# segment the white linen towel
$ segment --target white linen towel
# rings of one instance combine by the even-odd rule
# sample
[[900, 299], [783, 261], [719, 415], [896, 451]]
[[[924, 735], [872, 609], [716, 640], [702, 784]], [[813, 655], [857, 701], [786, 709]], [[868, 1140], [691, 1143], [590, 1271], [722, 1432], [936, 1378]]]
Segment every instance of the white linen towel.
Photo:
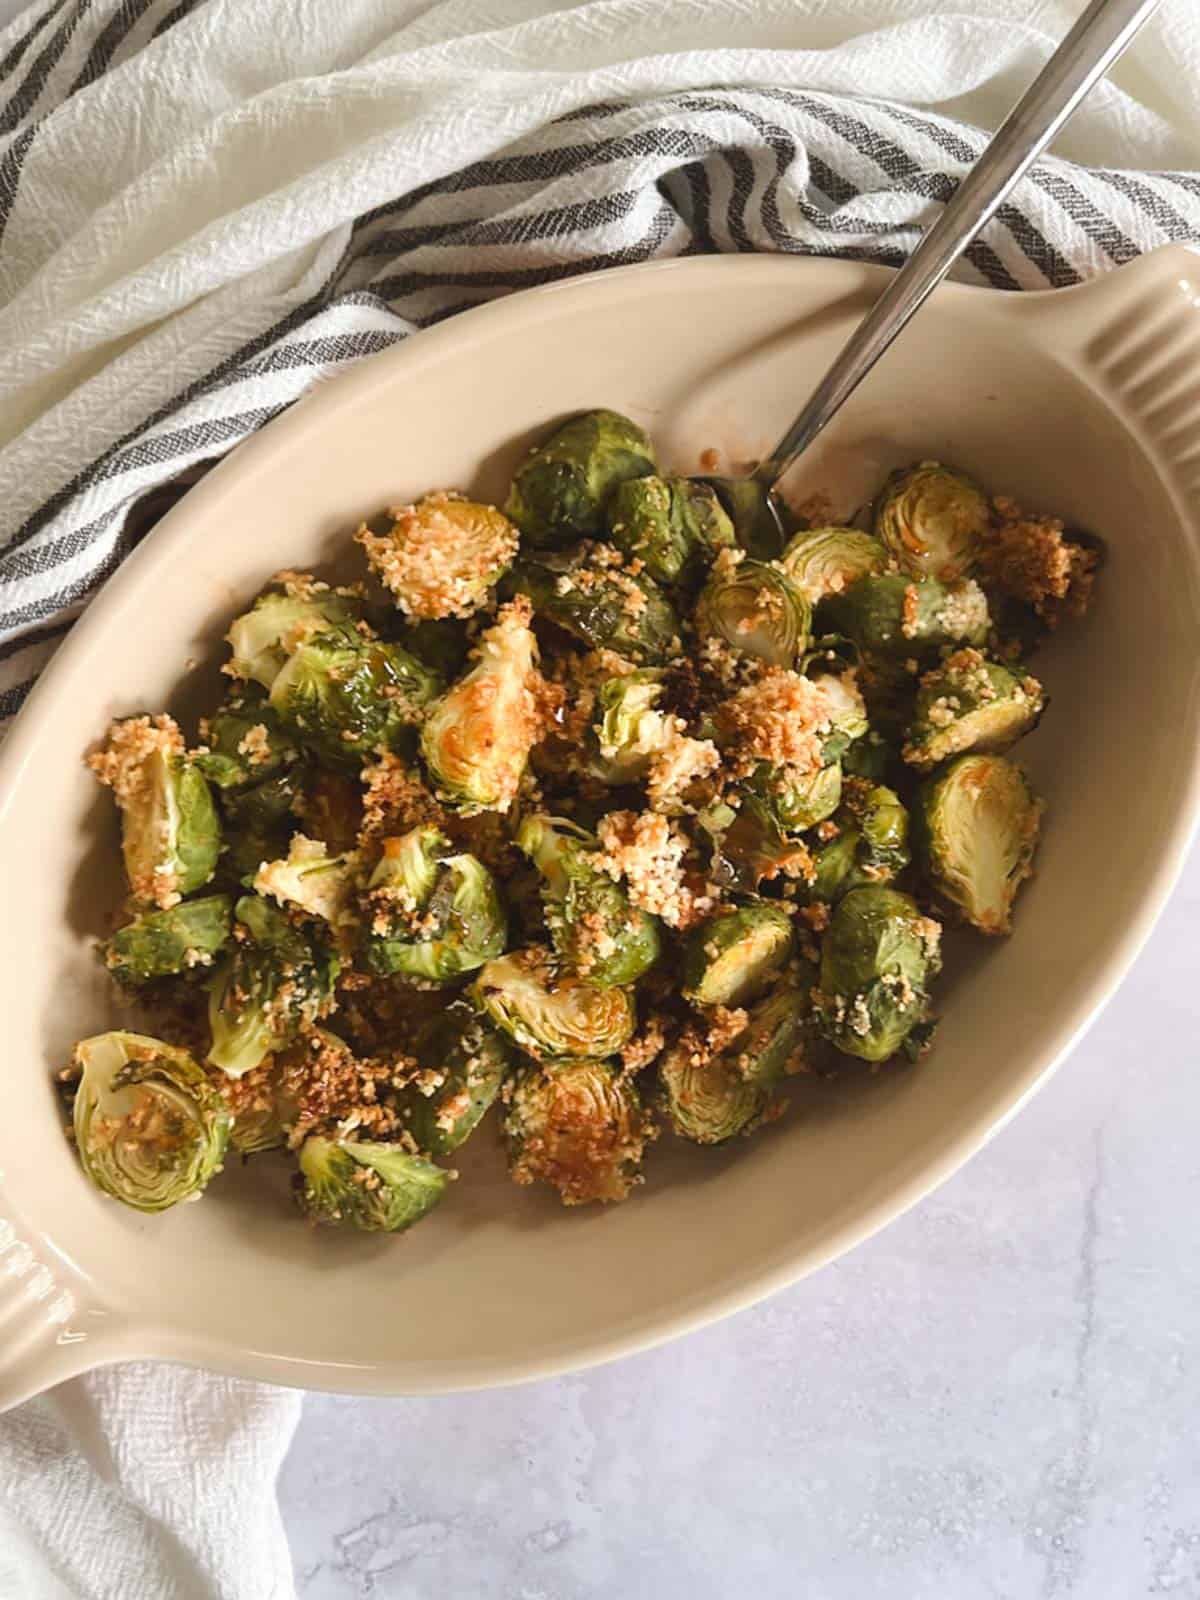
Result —
[[[0, 720], [12, 716], [79, 611], [145, 529], [144, 497], [222, 454], [325, 375], [469, 304], [596, 266], [711, 250], [818, 252], [898, 262], [1080, 8], [1047, 0], [648, 0], [39, 0], [0, 36]], [[0, 1599], [267, 1600], [293, 1592], [272, 1483], [297, 1417], [297, 1399], [266, 1387], [142, 1364], [84, 1378], [0, 1420]], [[958, 276], [1010, 289], [1072, 283], [1166, 240], [1200, 238], [1200, 42], [1193, 0], [1170, 0], [960, 265]]]

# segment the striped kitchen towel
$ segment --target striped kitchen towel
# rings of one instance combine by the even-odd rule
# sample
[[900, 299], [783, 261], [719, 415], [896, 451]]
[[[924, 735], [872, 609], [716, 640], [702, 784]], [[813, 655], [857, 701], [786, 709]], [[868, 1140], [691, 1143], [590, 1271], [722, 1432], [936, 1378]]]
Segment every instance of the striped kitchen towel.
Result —
[[[177, 488], [328, 373], [480, 301], [601, 266], [709, 251], [785, 251], [899, 263], [977, 153], [994, 125], [1049, 52], [1077, 6], [1020, 0], [973, 0], [971, 16], [922, 0], [223, 0], [39, 0], [0, 36], [0, 723], [13, 715], [73, 620]], [[1071, 283], [1162, 242], [1200, 234], [1200, 82], [1200, 45], [1187, 0], [1171, 0], [1075, 120], [1054, 158], [1035, 169], [960, 265], [958, 276], [1009, 290]], [[1138, 84], [1157, 82], [1171, 118], [1139, 101]]]

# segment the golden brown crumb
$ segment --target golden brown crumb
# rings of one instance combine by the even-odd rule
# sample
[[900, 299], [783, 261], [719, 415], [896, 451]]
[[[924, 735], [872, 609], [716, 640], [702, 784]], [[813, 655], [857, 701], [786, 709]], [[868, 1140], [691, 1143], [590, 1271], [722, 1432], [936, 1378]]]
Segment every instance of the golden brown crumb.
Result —
[[510, 1168], [512, 1179], [522, 1186], [543, 1180], [556, 1188], [565, 1205], [623, 1201], [639, 1178], [638, 1169], [646, 1143], [657, 1135], [657, 1129], [646, 1113], [630, 1107], [624, 1098], [603, 1094], [603, 1079], [594, 1071], [576, 1073], [569, 1069], [544, 1074], [540, 1082], [539, 1116], [535, 1125], [509, 1124], [518, 1141]]
[[360, 774], [365, 789], [362, 798], [362, 818], [358, 839], [364, 845], [385, 835], [403, 833], [420, 824], [445, 825], [447, 814], [409, 763], [393, 752], [381, 752], [377, 760], [364, 766]]
[[726, 741], [726, 755], [731, 777], [746, 776], [760, 760], [785, 769], [798, 780], [816, 773], [823, 765], [823, 742], [831, 726], [831, 706], [820, 686], [788, 669], [771, 666], [762, 671], [757, 681], [738, 690], [718, 711], [718, 720]]
[[720, 764], [720, 755], [713, 741], [693, 738], [686, 733], [686, 725], [681, 718], [669, 713], [665, 717], [666, 733], [664, 745], [651, 759], [647, 782], [647, 794], [652, 810], [663, 811], [678, 808], [688, 790], [698, 781], [713, 774]]
[[688, 881], [683, 864], [690, 845], [686, 835], [676, 822], [652, 811], [637, 813], [628, 810], [611, 812], [600, 820], [597, 833], [602, 847], [596, 864], [617, 882], [624, 879], [631, 903], [660, 918], [671, 927], [684, 930], [707, 915], [715, 903], [705, 892], [698, 893]]
[[278, 1058], [279, 1090], [296, 1111], [288, 1126], [288, 1144], [295, 1149], [311, 1132], [320, 1131], [346, 1137], [357, 1131], [369, 1138], [398, 1136], [402, 1122], [393, 1102], [393, 1092], [410, 1084], [420, 1070], [416, 1059], [400, 1050], [366, 1058], [356, 1056], [344, 1042], [333, 1035], [316, 1030], [305, 1034]]
[[[111, 788], [122, 810], [148, 802], [154, 781], [151, 764], [157, 757], [171, 758], [183, 755], [185, 744], [179, 727], [169, 715], [141, 716], [112, 723], [104, 746], [87, 757], [85, 762], [100, 782]], [[179, 903], [178, 874], [169, 855], [171, 845], [164, 816], [161, 841], [142, 837], [137, 853], [126, 847], [126, 865], [133, 894], [138, 901], [167, 909]]]
[[265, 724], [259, 723], [250, 728], [237, 744], [237, 754], [244, 755], [251, 766], [262, 765], [271, 759], [270, 735]]
[[1094, 586], [1097, 558], [1094, 552], [1064, 538], [1064, 525], [1059, 518], [1025, 516], [1014, 501], [1001, 497], [994, 501], [998, 522], [980, 549], [979, 561], [982, 575], [1004, 594], [1030, 606], [1051, 628], [1064, 618], [1081, 618], [1088, 609]]
[[632, 1077], [657, 1059], [665, 1047], [667, 1040], [663, 1017], [653, 1013], [645, 1017], [638, 1031], [619, 1053], [624, 1073]]

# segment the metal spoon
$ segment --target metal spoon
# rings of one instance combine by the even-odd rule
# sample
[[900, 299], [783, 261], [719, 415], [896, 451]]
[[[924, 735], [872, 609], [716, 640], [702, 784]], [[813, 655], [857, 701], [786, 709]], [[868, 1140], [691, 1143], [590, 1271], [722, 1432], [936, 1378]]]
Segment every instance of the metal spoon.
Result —
[[911, 256], [852, 335], [779, 443], [747, 478], [705, 477], [726, 505], [747, 547], [756, 553], [776, 554], [789, 531], [784, 507], [776, 489], [780, 478], [823, 430], [962, 253], [996, 211], [1025, 171], [1062, 127], [1092, 87], [1116, 61], [1160, 0], [1093, 0], [992, 139]]

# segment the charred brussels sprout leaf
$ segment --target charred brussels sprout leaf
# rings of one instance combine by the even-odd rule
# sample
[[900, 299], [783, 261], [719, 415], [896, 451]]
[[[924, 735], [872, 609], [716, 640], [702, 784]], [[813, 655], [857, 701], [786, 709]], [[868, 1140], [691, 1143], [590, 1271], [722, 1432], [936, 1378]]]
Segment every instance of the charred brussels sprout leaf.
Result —
[[588, 833], [565, 820], [536, 815], [524, 819], [514, 841], [541, 874], [545, 921], [558, 956], [571, 972], [598, 987], [635, 983], [655, 962], [662, 951], [658, 920], [631, 904], [624, 890], [596, 865], [597, 843]]
[[367, 928], [364, 953], [367, 965], [374, 973], [446, 981], [475, 970], [504, 951], [508, 923], [494, 878], [473, 855], [453, 852], [448, 840], [435, 827], [425, 826], [383, 841], [383, 852], [369, 882], [365, 904]]
[[136, 901], [167, 908], [207, 883], [214, 873], [221, 846], [220, 826], [211, 793], [201, 772], [184, 753], [181, 732], [170, 717], [135, 717], [112, 725], [105, 748], [90, 757], [89, 764], [100, 781], [112, 788], [121, 812], [123, 852], [128, 879]]
[[496, 624], [481, 636], [476, 665], [431, 708], [421, 731], [420, 752], [440, 798], [466, 813], [488, 810], [507, 811], [515, 798], [530, 750], [541, 732], [543, 718], [538, 698], [543, 683], [537, 669], [537, 644], [530, 627], [529, 603], [519, 600], [501, 609]]
[[705, 921], [688, 936], [683, 953], [684, 996], [698, 1005], [737, 1007], [761, 991], [782, 968], [792, 953], [794, 938], [792, 919], [782, 908], [764, 900], [718, 914]]
[[470, 641], [465, 624], [457, 619], [426, 619], [403, 626], [396, 632], [396, 642], [446, 683], [453, 681], [464, 670], [470, 651]]
[[423, 707], [442, 689], [436, 675], [397, 644], [366, 638], [351, 628], [313, 634], [293, 651], [274, 679], [270, 701], [282, 724], [321, 760], [336, 768], [355, 771], [380, 750], [400, 749]]
[[921, 577], [932, 577], [948, 583], [967, 575], [973, 568], [981, 544], [991, 525], [992, 515], [988, 498], [970, 479], [935, 462], [926, 461], [892, 474], [882, 492], [874, 510], [874, 531], [888, 551], [908, 573]]
[[364, 525], [356, 535], [372, 567], [404, 613], [417, 620], [469, 616], [483, 604], [516, 555], [519, 542], [518, 529], [497, 508], [472, 501], [453, 491], [436, 491], [410, 506], [397, 509], [381, 532]]
[[927, 770], [959, 753], [1003, 751], [1037, 724], [1046, 701], [1040, 682], [988, 659], [977, 649], [959, 650], [922, 678], [903, 754], [909, 764]]
[[304, 1023], [311, 1023], [328, 1008], [338, 968], [337, 959], [321, 944], [302, 933], [284, 915], [258, 896], [243, 896], [234, 907], [239, 937], [216, 973], [209, 990], [209, 1022], [212, 1038], [208, 1060], [234, 1078], [260, 1065], [267, 1055], [291, 1041]]
[[224, 865], [239, 883], [248, 887], [262, 864], [286, 855], [296, 823], [295, 807], [302, 792], [297, 769], [289, 768], [257, 785], [234, 793], [227, 791], [222, 796], [227, 847]]
[[955, 760], [942, 775], [923, 785], [921, 803], [923, 860], [932, 883], [960, 911], [967, 922], [984, 933], [998, 935], [1010, 932], [1013, 903], [1021, 883], [1031, 875], [1043, 807], [1020, 768], [1001, 756], [966, 754]]
[[694, 621], [701, 636], [719, 638], [736, 651], [784, 668], [791, 668], [807, 649], [811, 624], [811, 607], [807, 597], [774, 566], [748, 559], [733, 563], [718, 559], [697, 604]]
[[104, 948], [105, 964], [117, 980], [134, 985], [209, 965], [230, 938], [232, 901], [229, 896], [217, 894], [182, 903], [169, 909], [144, 913], [116, 933]]
[[608, 520], [610, 541], [626, 555], [640, 559], [652, 578], [665, 585], [678, 583], [709, 562], [719, 549], [735, 546], [734, 528], [712, 487], [690, 479], [650, 476], [628, 480], [616, 488], [609, 503]]
[[574, 417], [528, 455], [516, 474], [504, 509], [532, 545], [540, 547], [560, 546], [578, 539], [598, 536], [604, 531], [606, 502], [619, 484], [657, 471], [651, 444], [643, 431], [627, 418], [610, 410], [596, 410]]
[[512, 1178], [521, 1185], [544, 1181], [554, 1187], [566, 1205], [623, 1201], [639, 1178], [645, 1144], [654, 1134], [653, 1124], [644, 1112], [635, 1085], [604, 1062], [576, 1062], [550, 1070], [532, 1069], [517, 1080], [505, 1121]]
[[249, 684], [237, 693], [203, 725], [206, 749], [192, 753], [192, 760], [208, 781], [222, 791], [260, 783], [295, 761], [300, 753], [297, 746], [283, 729], [275, 713], [258, 687]]
[[74, 1061], [80, 1075], [74, 1098], [74, 1135], [81, 1163], [90, 1180], [107, 1194], [142, 1212], [159, 1212], [200, 1193], [221, 1164], [228, 1140], [230, 1120], [223, 1100], [202, 1069], [186, 1052], [143, 1034], [115, 1031], [82, 1041], [75, 1046]]
[[314, 579], [304, 577], [295, 582], [270, 587], [256, 599], [251, 609], [233, 623], [227, 636], [233, 655], [228, 669], [236, 677], [256, 683], [269, 691], [293, 651], [309, 637], [333, 629], [352, 629], [363, 615], [363, 605], [356, 597], [339, 592]]
[[861, 650], [901, 659], [928, 654], [944, 646], [964, 643], [978, 646], [985, 640], [990, 624], [984, 592], [970, 579], [946, 586], [934, 578], [909, 578], [893, 572], [864, 576], [840, 593], [828, 595], [821, 603], [822, 621], [850, 637]]
[[513, 1058], [505, 1039], [467, 1004], [455, 1002], [423, 1028], [415, 1047], [420, 1066], [442, 1076], [430, 1094], [415, 1085], [404, 1091], [402, 1112], [406, 1128], [420, 1150], [434, 1157], [451, 1154], [469, 1137], [495, 1101]]
[[680, 622], [668, 598], [647, 574], [627, 571], [621, 553], [606, 545], [584, 545], [567, 552], [555, 552], [517, 562], [509, 580], [515, 592], [527, 596], [535, 611], [592, 648], [608, 648], [638, 665], [659, 665], [679, 651]]
[[785, 548], [780, 563], [786, 575], [814, 606], [828, 595], [840, 593], [863, 576], [883, 571], [887, 563], [887, 552], [879, 540], [856, 529], [836, 526], [809, 529], [795, 535]]
[[876, 1063], [896, 1054], [915, 1027], [928, 1021], [928, 982], [939, 970], [940, 925], [923, 915], [909, 897], [889, 888], [865, 887], [851, 891], [838, 903], [823, 937], [819, 988], [814, 995], [816, 1020], [825, 1037], [841, 1052]]
[[599, 1059], [618, 1053], [633, 1035], [637, 1013], [631, 992], [618, 987], [598, 988], [575, 977], [556, 974], [546, 952], [534, 947], [487, 962], [470, 990], [474, 1002], [500, 1030], [531, 1055], [546, 1062]]
[[296, 1193], [301, 1210], [314, 1221], [372, 1232], [400, 1232], [422, 1220], [441, 1200], [451, 1175], [422, 1157], [408, 1153], [398, 1145], [366, 1141], [336, 1140], [314, 1135], [305, 1140], [299, 1151], [300, 1185]]

